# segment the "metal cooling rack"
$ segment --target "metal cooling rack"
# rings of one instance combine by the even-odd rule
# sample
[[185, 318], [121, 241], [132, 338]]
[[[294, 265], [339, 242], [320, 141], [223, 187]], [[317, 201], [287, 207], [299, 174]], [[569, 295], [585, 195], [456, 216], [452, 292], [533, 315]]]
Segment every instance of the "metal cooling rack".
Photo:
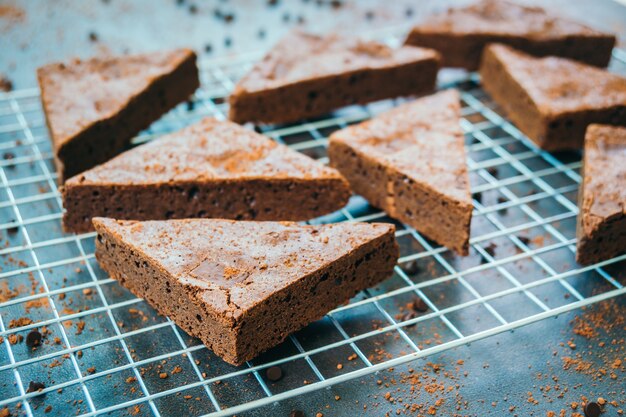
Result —
[[[141, 299], [137, 299], [99, 269], [93, 255], [93, 234], [75, 235], [61, 232], [62, 203], [57, 189], [51, 149], [36, 89], [0, 94], [0, 164], [0, 230], [3, 246], [0, 250], [0, 289], [18, 291], [0, 304], [0, 408], [9, 407], [25, 415], [204, 415], [224, 416], [239, 413], [386, 369], [626, 293], [624, 286], [625, 255], [592, 266], [580, 267], [574, 262], [575, 244], [576, 193], [580, 182], [580, 154], [551, 154], [541, 151], [500, 115], [494, 104], [479, 87], [475, 75], [444, 83], [462, 91], [462, 111], [474, 203], [470, 257], [460, 258], [370, 206], [362, 198], [354, 196], [346, 208], [311, 223], [342, 221], [388, 221], [396, 223], [401, 256], [392, 278], [363, 293], [291, 337], [280, 346], [239, 368], [226, 364], [167, 319], [159, 316]], [[201, 66], [202, 85], [191, 104], [182, 104], [140, 135], [138, 142], [173, 131], [206, 116], [225, 117], [227, 93], [257, 58], [257, 54], [210, 60]], [[389, 100], [365, 106], [352, 106], [325, 117], [294, 125], [264, 128], [265, 135], [326, 163], [327, 138], [331, 132], [363, 120], [400, 102]], [[23, 342], [11, 345], [10, 338], [44, 326], [50, 331], [45, 344], [31, 352]], [[402, 314], [403, 306], [418, 296], [430, 307], [427, 312], [408, 318]], [[280, 364], [286, 376], [279, 382], [269, 382], [263, 369]], [[613, 70], [626, 73], [625, 53], [615, 51]], [[26, 393], [30, 380], [43, 382], [47, 387], [42, 392]], [[33, 323], [10, 323], [21, 317], [29, 317]], [[159, 373], [168, 372], [168, 379], [160, 379]]]

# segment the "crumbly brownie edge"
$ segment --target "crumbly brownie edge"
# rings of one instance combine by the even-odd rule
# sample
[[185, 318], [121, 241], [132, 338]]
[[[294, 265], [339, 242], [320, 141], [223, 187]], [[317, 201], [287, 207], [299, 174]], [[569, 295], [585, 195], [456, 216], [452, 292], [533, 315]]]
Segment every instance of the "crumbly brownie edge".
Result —
[[190, 301], [195, 297], [190, 289], [182, 284], [137, 250], [124, 243], [113, 234], [108, 232], [106, 228], [97, 226], [98, 234], [96, 238], [96, 258], [103, 270], [138, 297], [143, 298], [161, 314], [169, 317], [190, 335], [199, 338], [205, 345], [228, 363], [237, 364], [236, 355], [236, 335], [232, 328], [232, 324], [224, 317], [220, 318], [219, 312], [213, 311], [207, 306], [200, 308], [198, 304]]
[[391, 276], [399, 254], [398, 246], [395, 240], [393, 228], [390, 231], [363, 245], [336, 261], [276, 292], [244, 314], [239, 320], [236, 328], [237, 334], [237, 363], [242, 363], [255, 357], [262, 352], [279, 344], [290, 334], [321, 318], [335, 307], [347, 301], [362, 290], [376, 285]]
[[281, 220], [300, 221], [321, 216], [340, 209], [348, 202], [350, 195], [348, 183], [342, 177], [305, 180], [293, 179], [270, 180], [216, 181], [205, 184], [192, 182], [142, 186], [84, 185], [68, 182], [61, 190], [65, 212], [63, 216], [63, 227], [65, 231], [81, 233], [93, 230], [92, 217], [111, 217], [122, 220], [163, 220], [177, 218], [225, 218], [237, 220]]
[[378, 69], [369, 69], [304, 81], [275, 88], [252, 93], [237, 89], [229, 98], [230, 107], [229, 119], [236, 122], [284, 123], [297, 121], [309, 117], [328, 113], [338, 108], [354, 104], [361, 104], [382, 99], [403, 96], [424, 94], [434, 90], [440, 59], [436, 57], [398, 66]]
[[[54, 142], [59, 184], [63, 184], [65, 180], [96, 165], [104, 162], [128, 148], [131, 139], [157, 119], [178, 104], [186, 100], [199, 86], [198, 72], [195, 54], [191, 54], [172, 71], [159, 77], [143, 92], [134, 97], [122, 110], [110, 118], [99, 121], [91, 125], [74, 137], [59, 146]], [[44, 88], [41, 95], [46, 94]]]
[[540, 147], [545, 146], [546, 138], [547, 122], [528, 94], [510, 74], [499, 58], [491, 49], [487, 48], [482, 58], [480, 69], [481, 83], [483, 88], [504, 111], [517, 127]]
[[[340, 171], [348, 180], [355, 193], [365, 197], [372, 205], [384, 210], [392, 217], [404, 222], [438, 243], [447, 247], [464, 256], [469, 253], [469, 243], [470, 225], [473, 208], [471, 204], [465, 205], [448, 198], [429, 187], [422, 186], [389, 166], [380, 163], [340, 140], [335, 140], [331, 138], [328, 152], [331, 165]], [[446, 210], [441, 210], [443, 205]]]
[[394, 212], [393, 201], [387, 197], [389, 180], [386, 166], [373, 159], [340, 140], [331, 135], [328, 148], [329, 164], [340, 172], [348, 181], [353, 191], [367, 199], [370, 204], [386, 211], [391, 214]]
[[604, 68], [609, 64], [616, 39], [613, 35], [605, 34], [599, 34], [595, 36], [571, 36], [555, 39], [537, 40], [520, 37], [499, 35], [437, 33], [425, 31], [415, 27], [406, 38], [405, 45], [409, 45], [432, 48], [441, 53], [443, 66], [464, 68], [471, 71], [478, 70], [482, 54], [486, 46], [491, 43], [502, 43], [535, 56], [558, 56], [575, 60], [595, 66]]
[[[585, 233], [577, 231], [577, 241], [576, 260], [579, 264], [586, 265], [597, 263], [617, 256], [626, 253], [626, 215], [623, 213], [616, 213], [616, 214], [602, 220], [597, 226]], [[579, 216], [590, 215], [584, 213]]]
[[419, 183], [399, 172], [395, 171], [390, 174], [395, 204], [395, 213], [394, 217], [411, 226], [432, 240], [454, 251], [463, 256], [467, 256], [469, 252], [469, 242], [470, 228], [473, 206], [456, 201], [441, 194], [437, 190]]

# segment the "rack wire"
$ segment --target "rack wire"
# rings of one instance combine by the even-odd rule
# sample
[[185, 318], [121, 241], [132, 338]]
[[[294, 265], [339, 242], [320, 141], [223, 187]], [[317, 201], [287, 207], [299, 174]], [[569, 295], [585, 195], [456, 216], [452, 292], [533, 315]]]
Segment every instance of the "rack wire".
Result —
[[[440, 86], [459, 88], [462, 98], [462, 112], [474, 204], [470, 256], [462, 258], [437, 245], [354, 196], [344, 209], [310, 223], [345, 221], [394, 221], [402, 253], [393, 276], [378, 287], [366, 290], [316, 323], [293, 335], [280, 346], [239, 368], [225, 364], [198, 341], [188, 336], [169, 319], [159, 316], [143, 300], [136, 298], [101, 271], [94, 259], [93, 233], [76, 235], [61, 232], [62, 205], [37, 88], [0, 94], [0, 212], [0, 231], [4, 245], [0, 252], [0, 406], [28, 416], [77, 414], [81, 416], [112, 415], [201, 415], [224, 416], [250, 410], [422, 358], [626, 293], [624, 286], [626, 255], [582, 268], [574, 262], [575, 244], [576, 195], [580, 181], [580, 153], [552, 154], [540, 150], [501, 115], [497, 107], [480, 88], [476, 75], [454, 77]], [[137, 138], [140, 143], [190, 124], [208, 115], [223, 119], [227, 111], [226, 97], [236, 81], [258, 57], [258, 53], [205, 61], [201, 66], [202, 85], [190, 103], [178, 106]], [[399, 99], [346, 108], [327, 116], [292, 125], [263, 127], [263, 134], [325, 163], [327, 138], [334, 131], [366, 119], [403, 101]], [[14, 338], [45, 327], [47, 334], [43, 345], [33, 350]], [[416, 316], [403, 316], [403, 306], [418, 296], [430, 309]], [[276, 383], [266, 379], [264, 369], [279, 364], [287, 376]], [[626, 53], [615, 50], [612, 70], [626, 73]], [[46, 388], [37, 392], [27, 392], [30, 381], [43, 382]], [[348, 364], [338, 370], [337, 362]]]

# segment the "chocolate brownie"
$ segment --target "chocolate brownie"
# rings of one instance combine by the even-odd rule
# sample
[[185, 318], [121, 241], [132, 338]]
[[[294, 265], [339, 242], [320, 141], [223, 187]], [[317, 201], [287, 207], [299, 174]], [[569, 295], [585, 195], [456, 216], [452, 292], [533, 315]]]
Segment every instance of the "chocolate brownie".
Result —
[[380, 43], [334, 34], [322, 37], [294, 30], [277, 44], [237, 85], [229, 98], [230, 105], [229, 118], [237, 122], [285, 123], [327, 113], [337, 108], [357, 103], [364, 103], [386, 98], [426, 93], [434, 89], [439, 63], [439, 55], [433, 50], [408, 46], [394, 49]]
[[567, 59], [555, 57], [536, 58], [503, 45], [495, 44], [486, 48], [480, 70], [483, 87], [516, 125], [523, 132], [541, 148], [551, 151], [570, 149], [578, 149], [582, 147], [586, 128], [591, 123], [626, 125], [626, 78], [598, 68]]
[[470, 192], [463, 133], [460, 127], [460, 107], [458, 91], [447, 90], [400, 106], [361, 124], [349, 127], [331, 134], [329, 148], [330, 164], [338, 169], [348, 180], [353, 190], [364, 197], [373, 205], [383, 209], [392, 217], [396, 218], [413, 227], [427, 237], [463, 255], [468, 254], [469, 230], [473, 207]]
[[192, 50], [180, 49], [175, 51], [108, 58], [95, 58], [89, 60], [50, 64], [38, 69], [38, 79], [41, 92], [41, 98], [51, 139], [55, 150], [55, 158], [60, 185], [68, 178], [107, 160], [124, 150], [135, 135], [177, 104], [187, 99], [199, 85], [196, 57]]
[[238, 365], [279, 344], [291, 333], [322, 317], [330, 310], [347, 301], [359, 291], [377, 284], [391, 275], [398, 256], [393, 225], [378, 223], [344, 223], [310, 226], [286, 222], [259, 222], [206, 219], [193, 219], [141, 222], [96, 218], [94, 222], [97, 231], [96, 258], [103, 269], [136, 295], [143, 298], [160, 313], [169, 317], [192, 336], [196, 337], [228, 363]]
[[157, 220], [200, 217], [254, 220], [305, 220], [337, 210], [346, 204], [350, 195], [349, 184], [337, 171], [268, 138], [231, 122], [207, 118], [194, 125], [132, 149], [103, 164], [82, 173], [68, 180], [61, 190], [66, 211], [63, 218], [64, 230], [82, 232], [93, 230], [91, 218], [99, 216], [135, 220]]
[[460, 67], [475, 71], [479, 66], [481, 55], [485, 46], [490, 43], [501, 43], [506, 44], [536, 56], [562, 56], [600, 67], [606, 67], [610, 61], [612, 50], [616, 40], [615, 35], [597, 31], [581, 24], [558, 17], [552, 16], [540, 7], [529, 7], [501, 0], [488, 0], [462, 8], [449, 9], [447, 13], [428, 17], [424, 22], [413, 28], [406, 40], [406, 44], [432, 48], [442, 53], [443, 66]]
[[626, 128], [601, 125], [589, 125], [585, 139], [583, 169], [583, 181], [579, 194], [579, 212], [577, 226], [577, 247], [576, 260], [582, 264], [593, 264], [626, 253]]

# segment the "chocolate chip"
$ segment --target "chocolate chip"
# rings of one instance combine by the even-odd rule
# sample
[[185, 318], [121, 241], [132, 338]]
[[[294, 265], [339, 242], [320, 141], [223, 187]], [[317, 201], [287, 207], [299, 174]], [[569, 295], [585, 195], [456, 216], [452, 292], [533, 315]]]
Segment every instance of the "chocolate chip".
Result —
[[26, 337], [26, 345], [29, 347], [35, 347], [41, 345], [42, 338], [42, 334], [38, 331], [35, 329], [28, 333]]
[[[19, 229], [17, 225], [15, 225], [7, 228], [7, 232], [11, 235], [13, 235], [17, 233]], [[14, 222], [14, 220], [11, 220], [11, 222]]]
[[292, 410], [290, 414], [289, 413], [289, 417], [305, 417], [305, 413], [300, 410]]
[[584, 413], [586, 417], [599, 417], [601, 413], [601, 408], [599, 404], [595, 402], [590, 402], [585, 405], [584, 409]]
[[272, 382], [276, 382], [282, 379], [283, 375], [282, 369], [278, 366], [272, 366], [266, 370], [266, 376], [268, 380]]
[[[14, 154], [11, 152], [5, 152], [3, 155], [3, 159], [9, 161], [13, 160], [15, 158], [15, 154]], [[10, 169], [15, 168], [15, 164], [11, 163], [6, 165]]]
[[44, 384], [40, 382], [30, 381], [27, 391], [26, 390], [27, 393], [39, 391], [46, 388]]
[[409, 275], [413, 275], [417, 274], [421, 272], [421, 269], [417, 261], [418, 260], [411, 260], [402, 265], [402, 268], [405, 273]]
[[498, 168], [496, 167], [491, 167], [487, 169], [487, 171], [488, 173], [495, 178], [499, 177], [498, 176]]
[[331, 7], [335, 9], [341, 8], [342, 6], [342, 1], [338, 0], [331, 0], [330, 3]]
[[414, 311], [423, 313], [424, 312], [428, 311], [429, 307], [421, 298], [417, 298], [412, 302], [411, 307]]
[[484, 248], [487, 253], [491, 256], [493, 257], [495, 254], [495, 250], [497, 246], [496, 244], [492, 242], [488, 246]]

